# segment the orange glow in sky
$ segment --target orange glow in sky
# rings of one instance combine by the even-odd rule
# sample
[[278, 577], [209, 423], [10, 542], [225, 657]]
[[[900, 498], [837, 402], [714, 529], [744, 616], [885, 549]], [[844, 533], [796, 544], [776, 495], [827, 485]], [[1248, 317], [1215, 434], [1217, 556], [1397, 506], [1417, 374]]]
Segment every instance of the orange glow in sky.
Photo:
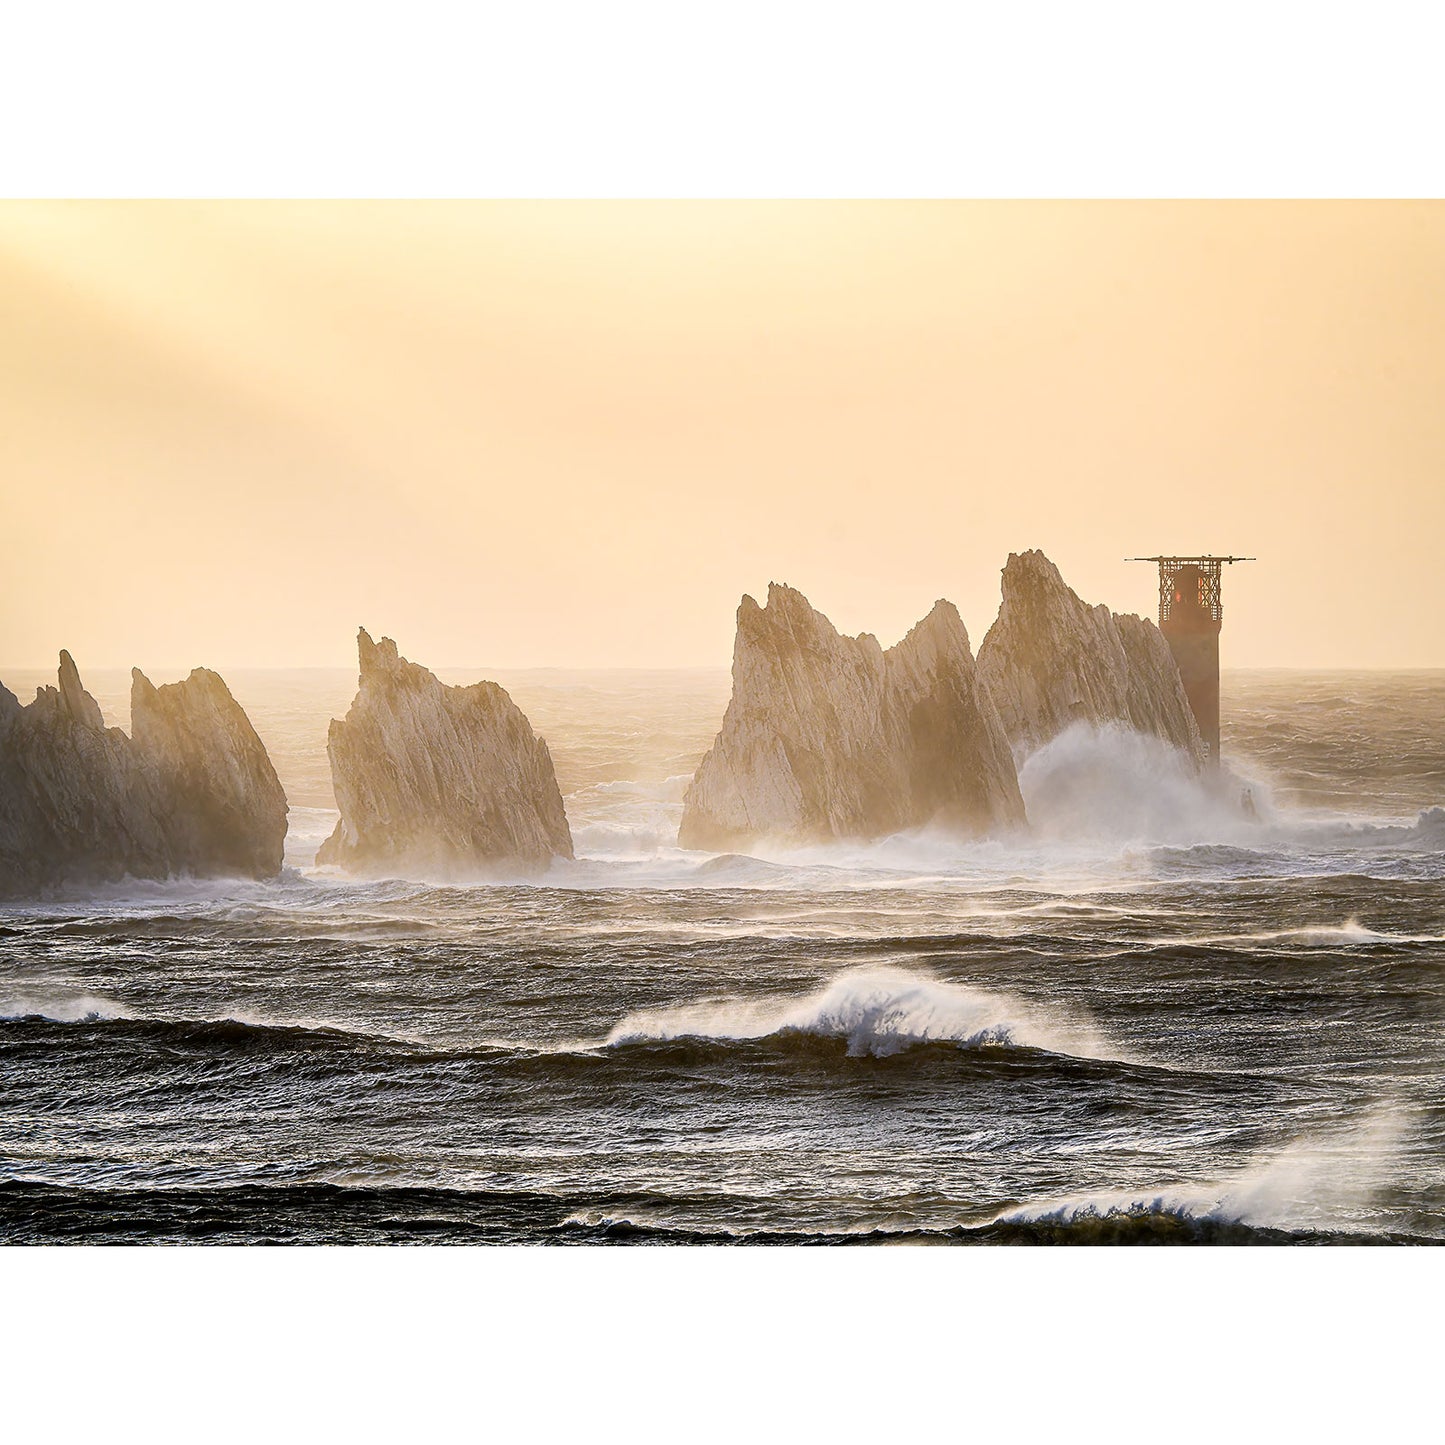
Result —
[[843, 629], [895, 641], [943, 595], [958, 603], [976, 647], [997, 608], [998, 573], [1009, 551], [1041, 546], [1085, 599], [1152, 615], [1156, 576], [1124, 557], [1160, 551], [1245, 553], [1260, 560], [1226, 573], [1225, 666], [1445, 666], [1445, 627], [1433, 595], [1445, 510], [1445, 206], [1439, 203], [887, 202], [0, 202], [0, 665], [47, 666], [62, 645], [85, 667], [352, 665], [358, 623], [432, 666], [725, 665], [739, 596], [777, 579], [799, 587]]

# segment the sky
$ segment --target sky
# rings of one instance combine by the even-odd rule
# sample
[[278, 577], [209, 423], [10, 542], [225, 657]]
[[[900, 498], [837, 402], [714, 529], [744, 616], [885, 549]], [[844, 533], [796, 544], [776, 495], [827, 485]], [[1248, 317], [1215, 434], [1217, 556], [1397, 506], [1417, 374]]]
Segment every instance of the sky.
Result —
[[1224, 666], [1445, 667], [1445, 612], [1433, 595], [1445, 515], [1445, 202], [0, 202], [0, 668], [50, 666], [62, 646], [85, 668], [353, 666], [359, 624], [431, 667], [726, 666], [739, 596], [780, 580], [799, 588], [843, 630], [894, 642], [942, 596], [958, 604], [976, 648], [997, 610], [999, 573], [1010, 551], [1042, 547], [1085, 600], [1153, 615], [1155, 571], [1124, 558], [1163, 551], [1257, 556], [1225, 573]]

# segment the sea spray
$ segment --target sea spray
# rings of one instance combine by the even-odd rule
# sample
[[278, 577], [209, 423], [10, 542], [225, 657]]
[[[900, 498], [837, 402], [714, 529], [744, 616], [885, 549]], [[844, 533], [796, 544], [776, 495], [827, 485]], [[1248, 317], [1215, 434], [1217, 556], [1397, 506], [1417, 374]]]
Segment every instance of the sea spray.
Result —
[[1209, 1183], [1161, 1186], [1158, 1190], [1103, 1192], [1027, 1204], [1000, 1212], [992, 1223], [1068, 1223], [1119, 1216], [1165, 1215], [1212, 1223], [1229, 1223], [1287, 1231], [1351, 1231], [1360, 1228], [1379, 1196], [1390, 1187], [1402, 1145], [1412, 1124], [1408, 1111], [1384, 1104], [1360, 1118], [1335, 1129], [1307, 1134], [1255, 1155], [1241, 1170]]
[[886, 1057], [916, 1044], [946, 1042], [973, 1047], [992, 1045], [1032, 1048], [1087, 1058], [1119, 1058], [1121, 1054], [1084, 1020], [1028, 1004], [1011, 996], [950, 983], [921, 972], [884, 966], [845, 970], [819, 989], [802, 997], [714, 1000], [630, 1013], [607, 1036], [608, 1045], [687, 1038], [753, 1040], [793, 1032], [846, 1041], [849, 1055]]
[[1102, 840], [1184, 843], [1201, 841], [1249, 844], [1258, 841], [1262, 825], [1277, 816], [1267, 783], [1228, 771], [1199, 773], [1184, 754], [1161, 739], [1116, 726], [1095, 727], [1078, 722], [1027, 757], [1020, 770], [1020, 781], [1032, 833], [1041, 840], [1063, 841]]
[[[971, 843], [942, 829], [915, 829], [872, 844], [724, 859], [657, 844], [657, 825], [716, 731], [728, 685], [554, 674], [518, 679], [517, 702], [543, 723], [575, 829], [601, 825], [584, 857], [517, 886], [348, 879], [298, 865], [275, 881], [127, 882], [0, 908], [0, 991], [24, 1016], [0, 1024], [0, 1241], [548, 1243], [902, 1240], [975, 1244], [1445, 1242], [1445, 1050], [1438, 937], [1445, 934], [1445, 676], [1226, 676], [1226, 759], [1247, 772], [1263, 759], [1271, 785], [1255, 791], [1259, 822], [1203, 807], [1173, 845], [1121, 837], [1080, 808], [1076, 828]], [[749, 1006], [754, 1028], [781, 1026], [859, 967], [997, 1000], [942, 1027], [904, 1018], [859, 1029], [840, 1006], [828, 1033], [648, 1044], [659, 1014]], [[326, 725], [355, 687], [344, 675], [249, 680], [245, 702], [287, 785], [298, 843], [327, 830]], [[1066, 1050], [1065, 1028], [1095, 1020], [1109, 1062], [987, 1042], [990, 1028]], [[1396, 1148], [1349, 1137], [1376, 1099], [1396, 1100], [1405, 1125]], [[928, 1041], [885, 1059], [846, 1056], [850, 1039], [886, 1047], [931, 1029], [980, 1042]], [[1124, 1210], [1062, 1223], [991, 1223], [1000, 1212], [1044, 1208]], [[642, 1042], [605, 1046], [617, 1022], [641, 1017]], [[86, 1022], [91, 999], [136, 1017]]]
[[25, 987], [0, 994], [0, 1020], [7, 1021], [40, 1018], [59, 1023], [78, 1023], [127, 1019], [134, 1016], [126, 1006], [114, 1000], [85, 992], [73, 992], [39, 986]]

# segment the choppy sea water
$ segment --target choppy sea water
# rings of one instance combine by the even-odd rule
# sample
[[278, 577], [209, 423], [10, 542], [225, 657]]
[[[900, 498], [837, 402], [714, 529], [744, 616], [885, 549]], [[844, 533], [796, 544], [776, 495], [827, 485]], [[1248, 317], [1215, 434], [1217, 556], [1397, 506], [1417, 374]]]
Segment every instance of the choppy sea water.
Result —
[[[324, 747], [326, 720], [346, 709], [355, 676], [339, 671], [228, 676], [270, 749], [292, 804], [287, 870], [279, 881], [140, 884], [0, 909], [0, 1240], [7, 1242], [523, 1242], [1356, 1243], [1445, 1239], [1445, 674], [1227, 674], [1225, 750], [1236, 776], [1212, 793], [1139, 738], [1079, 732], [1062, 737], [1023, 768], [1031, 837], [975, 844], [924, 831], [865, 846], [713, 857], [676, 848], [682, 790], [721, 719], [726, 673], [497, 673], [552, 746], [579, 854], [538, 881], [471, 885], [354, 881], [312, 865], [334, 818]], [[123, 676], [87, 675], [111, 722], [127, 723]], [[24, 698], [41, 675], [4, 678]]]

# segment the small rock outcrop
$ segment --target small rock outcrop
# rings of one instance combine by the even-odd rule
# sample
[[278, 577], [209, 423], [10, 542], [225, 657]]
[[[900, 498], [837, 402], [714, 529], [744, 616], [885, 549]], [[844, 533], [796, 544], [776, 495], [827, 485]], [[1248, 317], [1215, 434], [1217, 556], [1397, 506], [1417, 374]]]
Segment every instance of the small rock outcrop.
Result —
[[83, 686], [70, 653], [61, 652], [57, 687], [42, 687], [27, 707], [0, 686], [0, 896], [26, 896], [59, 886], [174, 875], [272, 877], [281, 871], [286, 829], [287, 801], [263, 744], [218, 674], [198, 668], [183, 682], [155, 688], [138, 669], [132, 672], [132, 734], [105, 726], [99, 705]]
[[359, 633], [359, 689], [345, 720], [332, 720], [327, 746], [340, 821], [317, 855], [317, 861], [361, 873], [416, 872], [454, 876], [543, 867], [555, 856], [573, 857], [573, 845], [549, 749], [502, 687], [488, 680], [466, 687], [447, 686], [427, 669], [400, 656], [391, 638], [375, 642], [363, 628]]
[[1012, 755], [994, 706], [978, 680], [966, 630], [953, 604], [942, 600], [901, 642], [885, 651], [870, 633], [846, 638], [794, 588], [770, 584], [766, 607], [745, 595], [738, 610], [731, 697], [720, 732], [686, 792], [679, 842], [686, 849], [736, 850], [765, 839], [795, 843], [881, 837], [905, 828], [936, 822], [975, 834], [1025, 821]]
[[1152, 622], [1084, 603], [1064, 581], [1057, 567], [1039, 550], [1010, 555], [1002, 574], [1002, 600], [999, 615], [980, 646], [977, 663], [1015, 752], [1024, 757], [1078, 721], [1097, 726], [1116, 725], [1161, 738], [1182, 750], [1197, 768], [1205, 761], [1202, 741], [1167, 641]]

